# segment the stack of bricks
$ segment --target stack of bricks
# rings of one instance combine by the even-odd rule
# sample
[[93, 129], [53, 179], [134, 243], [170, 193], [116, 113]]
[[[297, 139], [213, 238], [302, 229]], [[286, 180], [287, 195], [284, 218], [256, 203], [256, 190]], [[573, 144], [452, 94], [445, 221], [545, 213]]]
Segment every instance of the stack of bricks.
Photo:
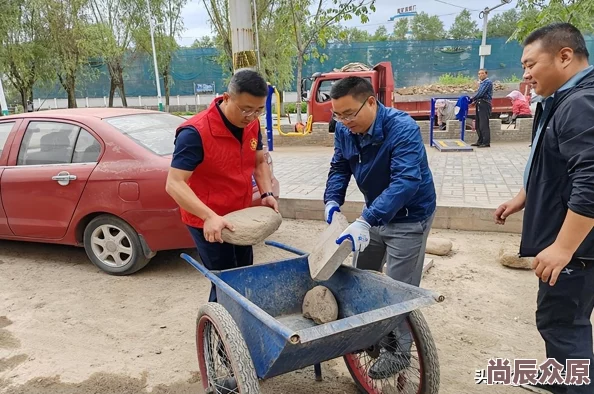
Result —
[[[280, 134], [275, 134], [273, 138], [274, 144], [276, 146], [319, 146], [330, 147], [334, 146], [334, 134], [329, 132], [329, 127], [328, 123], [314, 123], [311, 134], [299, 135], [291, 135], [287, 136]], [[281, 125], [281, 130], [285, 133], [295, 133], [294, 125]]]

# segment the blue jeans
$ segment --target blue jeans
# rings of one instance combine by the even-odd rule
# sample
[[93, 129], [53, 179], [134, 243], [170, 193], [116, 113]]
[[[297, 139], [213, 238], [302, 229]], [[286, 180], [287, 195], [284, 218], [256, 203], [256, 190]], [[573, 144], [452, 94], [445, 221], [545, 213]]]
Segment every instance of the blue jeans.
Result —
[[[239, 246], [226, 243], [212, 242], [208, 242], [204, 236], [203, 229], [187, 226], [196, 245], [202, 264], [211, 271], [219, 271], [253, 265], [253, 250], [252, 246]], [[217, 302], [215, 285], [211, 283], [211, 290], [208, 302]]]
[[[420, 286], [425, 255], [426, 245], [435, 214], [433, 213], [430, 217], [422, 221], [409, 223], [391, 223], [384, 226], [370, 228], [370, 245], [362, 252], [354, 255], [354, 266], [360, 269], [380, 271], [381, 273], [385, 263], [387, 275], [395, 280], [416, 286]], [[404, 318], [393, 333], [398, 343], [391, 343], [389, 347], [396, 348], [403, 352], [409, 352], [413, 339], [405, 319]]]

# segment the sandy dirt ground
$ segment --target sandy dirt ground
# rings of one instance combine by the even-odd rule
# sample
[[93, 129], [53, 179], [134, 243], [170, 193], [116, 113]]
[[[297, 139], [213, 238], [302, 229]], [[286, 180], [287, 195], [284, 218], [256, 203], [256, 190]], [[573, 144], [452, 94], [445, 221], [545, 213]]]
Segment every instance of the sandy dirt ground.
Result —
[[[58, 246], [9, 242], [0, 242], [0, 392], [25, 394], [76, 394], [201, 393], [195, 346], [195, 321], [198, 309], [207, 299], [210, 283], [179, 257], [179, 251], [159, 254], [143, 271], [128, 277], [114, 277], [102, 273], [88, 261], [82, 249]], [[501, 245], [518, 245], [519, 236], [510, 234], [476, 233], [436, 230], [432, 235], [450, 238], [455, 246], [450, 256], [435, 257], [435, 265], [424, 277], [421, 286], [443, 293], [445, 302], [423, 309], [437, 345], [441, 370], [441, 394], [525, 392], [515, 387], [475, 385], [475, 370], [486, 368], [489, 357], [544, 359], [543, 345], [534, 323], [537, 280], [532, 272], [502, 267], [496, 259]], [[262, 384], [262, 393], [310, 394], [357, 393], [356, 388], [341, 359], [323, 363], [324, 382], [315, 382], [312, 368], [274, 378]], [[269, 238], [309, 251], [324, 227], [322, 222], [285, 220], [278, 232]], [[259, 263], [287, 257], [286, 253], [263, 245], [256, 248], [255, 255]]]

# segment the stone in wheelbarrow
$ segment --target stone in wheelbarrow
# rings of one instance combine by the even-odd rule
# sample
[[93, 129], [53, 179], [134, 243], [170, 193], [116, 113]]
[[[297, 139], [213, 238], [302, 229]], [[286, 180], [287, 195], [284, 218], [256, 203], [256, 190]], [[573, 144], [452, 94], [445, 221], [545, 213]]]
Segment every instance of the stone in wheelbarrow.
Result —
[[302, 309], [303, 317], [313, 320], [316, 324], [323, 324], [334, 321], [338, 318], [338, 305], [335, 297], [329, 289], [323, 286], [317, 286], [307, 292], [304, 298]]
[[259, 206], [242, 209], [228, 214], [222, 217], [229, 221], [234, 227], [234, 232], [226, 228], [222, 230], [221, 236], [223, 241], [231, 244], [244, 246], [255, 245], [262, 242], [279, 228], [282, 222], [282, 216], [269, 207]]
[[349, 225], [347, 218], [341, 212], [336, 212], [333, 216], [332, 222], [318, 238], [318, 241], [308, 259], [311, 278], [316, 281], [324, 281], [329, 279], [349, 255], [352, 251], [352, 243], [348, 240], [339, 245], [335, 241], [340, 235]]

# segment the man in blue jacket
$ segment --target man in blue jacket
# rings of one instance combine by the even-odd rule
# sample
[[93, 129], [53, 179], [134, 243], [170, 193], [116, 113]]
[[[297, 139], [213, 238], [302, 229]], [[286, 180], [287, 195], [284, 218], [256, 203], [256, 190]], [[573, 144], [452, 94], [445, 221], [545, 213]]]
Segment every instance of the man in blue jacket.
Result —
[[[427, 238], [431, 227], [436, 207], [436, 194], [420, 130], [416, 122], [406, 113], [383, 105], [377, 101], [372, 85], [367, 79], [354, 76], [342, 79], [334, 84], [330, 93], [336, 126], [335, 131], [335, 148], [324, 196], [326, 222], [331, 223], [333, 214], [344, 204], [347, 187], [352, 175], [365, 197], [366, 204], [361, 216], [346, 229], [336, 241], [340, 243], [347, 239], [351, 241], [355, 252], [354, 265], [359, 268], [381, 271], [386, 263], [386, 274], [396, 280], [417, 286], [420, 284]], [[412, 337], [404, 319], [398, 329], [387, 338], [383, 339], [379, 358], [369, 370], [369, 375], [374, 379], [382, 379], [394, 375], [409, 366]]]
[[[536, 94], [542, 96], [542, 102], [538, 104], [534, 120], [534, 138], [524, 177], [524, 187], [515, 198], [501, 205], [494, 213], [495, 223], [504, 224], [507, 217], [524, 209], [522, 238], [519, 252], [522, 257], [534, 257], [532, 267], [540, 280], [537, 300], [536, 325], [546, 345], [546, 356], [555, 360], [564, 367], [568, 377], [587, 374], [594, 380], [594, 360], [591, 318], [594, 305], [594, 179], [594, 67], [589, 65], [589, 55], [583, 35], [573, 25], [563, 23], [550, 25], [535, 31], [525, 40], [522, 62], [525, 69], [524, 78], [531, 83]], [[551, 385], [558, 382], [546, 381], [524, 387], [537, 392], [573, 394], [594, 392], [594, 385]]]

